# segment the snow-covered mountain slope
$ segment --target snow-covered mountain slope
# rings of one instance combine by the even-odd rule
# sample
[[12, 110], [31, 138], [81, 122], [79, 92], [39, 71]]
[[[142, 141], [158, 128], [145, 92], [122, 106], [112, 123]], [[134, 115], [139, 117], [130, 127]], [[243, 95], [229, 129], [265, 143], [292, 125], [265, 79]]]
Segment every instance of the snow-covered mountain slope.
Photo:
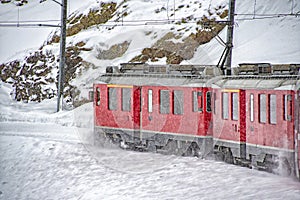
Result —
[[[118, 65], [123, 62], [136, 61], [166, 63], [216, 64], [225, 48], [215, 39], [210, 40], [214, 34], [220, 32], [220, 37], [225, 41], [226, 31], [222, 25], [212, 25], [212, 27], [204, 27], [200, 23], [209, 20], [226, 20], [228, 5], [228, 0], [176, 0], [172, 1], [160, 0], [155, 1], [145, 0], [131, 0], [127, 1], [107, 0], [103, 1], [93, 0], [84, 1], [72, 0], [69, 4], [68, 12], [69, 16], [68, 21], [66, 85], [65, 94], [80, 99], [88, 97], [87, 92], [99, 75], [105, 71], [105, 67], [109, 65]], [[300, 11], [300, 2], [293, 0], [255, 0], [251, 1], [237, 1], [234, 32], [233, 67], [242, 62], [300, 63], [300, 28], [298, 15], [281, 15], [285, 14], [294, 14]], [[0, 27], [1, 54], [0, 61], [10, 63], [2, 71], [15, 72], [15, 75], [6, 75], [3, 81], [13, 83], [16, 89], [12, 92], [16, 99], [24, 101], [34, 101], [55, 97], [59, 47], [59, 29], [37, 29]], [[49, 0], [42, 3], [36, 2], [31, 2], [21, 7], [17, 7], [11, 3], [0, 5], [0, 17], [6, 20], [17, 19], [24, 20], [59, 19], [60, 6]], [[25, 65], [27, 69], [32, 69], [29, 76], [19, 76]], [[41, 79], [35, 76], [35, 71], [40, 71], [47, 79]], [[21, 53], [19, 51], [26, 48], [32, 49]], [[32, 90], [33, 86], [39, 90]], [[34, 98], [29, 94], [35, 94]], [[35, 31], [31, 35], [30, 31]], [[26, 86], [25, 82], [30, 82]]]
[[[15, 24], [15, 25], [19, 22], [21, 24], [42, 24], [59, 25], [60, 22], [61, 6], [50, 0], [47, 0], [41, 3], [40, 4], [40, 0], [33, 0], [35, 1], [30, 1], [22, 6], [16, 6], [16, 2], [12, 1], [9, 3], [5, 3], [0, 4], [0, 51], [0, 63], [4, 63], [8, 60], [19, 59], [23, 58], [30, 50], [32, 51], [36, 50], [41, 47], [44, 42], [48, 37], [48, 35], [56, 28], [50, 27], [41, 27], [37, 26], [31, 27], [21, 27], [13, 26], [9, 27], [8, 24]], [[91, 4], [95, 0], [87, 0], [83, 1], [77, 0], [73, 0], [68, 2], [68, 14], [72, 13], [80, 7]]]
[[[236, 10], [237, 16], [235, 16], [233, 59], [233, 66], [237, 66], [237, 64], [245, 62], [259, 62], [282, 63], [300, 63], [300, 57], [300, 2], [291, 0], [258, 0], [254, 1], [236, 1]], [[212, 40], [209, 44], [205, 44], [199, 47], [195, 57], [191, 61], [194, 63], [203, 63], [208, 62], [212, 64], [215, 64], [223, 50], [223, 48], [216, 40]], [[221, 33], [223, 39], [226, 39], [226, 30]], [[292, 13], [299, 15], [287, 15]]]
[[[181, 0], [171, 1], [160, 0], [156, 1], [132, 0], [131, 1], [109, 0], [102, 1], [92, 0], [81, 2], [83, 1], [73, 0], [68, 3], [68, 14], [87, 14], [89, 10], [94, 9], [102, 3], [111, 2], [116, 2], [120, 7], [117, 11], [115, 17], [103, 27], [91, 28], [84, 34], [80, 34], [76, 38], [83, 36], [86, 40], [90, 40], [88, 34], [96, 35], [92, 32], [98, 32], [96, 41], [92, 40], [91, 42], [101, 43], [105, 41], [106, 45], [110, 45], [113, 38], [118, 38], [119, 30], [126, 32], [132, 30], [141, 30], [146, 29], [146, 31], [158, 29], [168, 29], [173, 26], [174, 30], [183, 28], [185, 26], [175, 26], [171, 21], [174, 20], [179, 21], [183, 18], [193, 16], [193, 18], [202, 17], [210, 9], [213, 15], [214, 9], [220, 5], [226, 6], [226, 1], [211, 1], [207, 0], [201, 1], [185, 1]], [[41, 4], [39, 1], [34, 1], [17, 8], [13, 3], [3, 4], [0, 7], [0, 15], [3, 21], [32, 21], [57, 20], [53, 22], [48, 22], [45, 24], [52, 24], [59, 23], [60, 15], [60, 6], [51, 1], [46, 1]], [[1, 27], [1, 41], [7, 48], [1, 48], [1, 55], [0, 60], [2, 63], [15, 57], [10, 57], [12, 54], [28, 47], [40, 47], [46, 39], [50, 29], [46, 28], [15, 28]], [[109, 32], [107, 26], [116, 26], [124, 24], [124, 26]], [[140, 40], [139, 49], [145, 46], [142, 44], [148, 41]], [[71, 43], [75, 38], [69, 38]], [[116, 20], [120, 21], [118, 23], [114, 22]], [[170, 20], [170, 25], [166, 24]], [[129, 37], [134, 39], [134, 36]], [[106, 40], [112, 38], [108, 41]]]
[[[251, 1], [236, 1], [236, 20], [234, 36], [234, 64], [241, 62], [262, 62], [267, 61], [281, 63], [299, 62], [300, 42], [300, 32], [299, 17], [291, 16], [281, 17], [279, 14], [299, 13], [300, 9], [299, 2], [294, 0], [269, 0], [267, 1], [259, 0]], [[217, 1], [162, 1], [146, 1], [132, 0], [127, 2], [129, 6], [121, 11], [131, 13], [131, 14], [123, 18], [123, 21], [132, 21], [141, 20], [140, 25], [145, 23], [144, 19], [150, 24], [151, 20], [169, 20], [187, 17], [192, 14], [196, 17], [202, 16], [205, 10], [211, 9], [212, 5], [223, 5], [227, 3], [227, 0]], [[20, 55], [24, 49], [40, 47], [47, 38], [47, 34], [54, 28], [32, 28], [0, 27], [0, 41], [1, 45], [0, 52], [0, 62], [13, 58], [23, 58]], [[55, 24], [59, 23], [60, 17], [60, 6], [51, 1], [47, 1], [41, 4], [38, 0], [17, 8], [13, 3], [0, 5], [0, 13], [1, 21], [31, 21], [57, 20], [50, 24]], [[80, 34], [92, 43], [104, 43], [107, 45], [115, 43], [126, 35], [130, 35], [126, 38], [137, 38], [137, 45], [133, 45], [129, 51], [137, 51], [146, 46], [141, 43], [149, 43], [149, 41], [144, 39], [144, 34], [140, 39], [138, 30], [144, 30], [146, 32], [154, 28], [150, 26], [141, 26], [137, 27], [121, 27], [114, 33], [107, 31], [100, 32], [94, 34], [86, 33]], [[191, 62], [196, 63], [216, 62], [220, 56], [220, 45], [213, 40], [210, 44], [201, 46], [198, 50], [198, 54], [193, 58]], [[69, 15], [75, 11], [80, 12], [84, 11], [100, 3], [94, 0], [85, 1], [73, 0], [68, 3], [68, 13]], [[178, 10], [175, 12], [173, 10], [183, 5], [189, 5], [193, 9]], [[156, 27], [163, 30], [168, 29], [168, 25], [157, 23]], [[201, 3], [203, 9], [198, 9], [197, 12], [190, 12], [197, 8], [193, 4], [199, 5]], [[274, 18], [264, 17], [260, 15], [274, 15]], [[131, 34], [126, 34], [126, 29], [133, 30]], [[162, 10], [158, 15], [151, 11], [158, 11]], [[77, 36], [75, 40], [76, 41], [81, 36]], [[99, 38], [95, 38], [95, 35], [99, 35]], [[207, 49], [204, 53], [201, 49]], [[241, 14], [250, 14], [248, 15], [239, 15]], [[225, 37], [226, 31], [223, 34]]]

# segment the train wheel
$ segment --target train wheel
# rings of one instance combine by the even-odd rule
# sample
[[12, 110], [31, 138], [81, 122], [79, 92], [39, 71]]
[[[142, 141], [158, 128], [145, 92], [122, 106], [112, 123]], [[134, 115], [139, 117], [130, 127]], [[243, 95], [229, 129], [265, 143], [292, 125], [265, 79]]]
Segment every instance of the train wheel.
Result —
[[277, 167], [274, 161], [275, 160], [273, 160], [271, 155], [267, 154], [264, 159], [263, 164], [265, 167], [265, 169], [267, 172], [274, 173], [274, 168], [278, 168]]
[[279, 174], [283, 176], [290, 176], [292, 173], [292, 169], [287, 159], [288, 158], [281, 158], [277, 161], [276, 166], [277, 167], [273, 169], [273, 172], [277, 174]]
[[192, 143], [191, 143], [183, 154], [183, 156], [192, 156], [199, 157], [201, 156], [200, 151], [200, 149], [198, 145], [196, 145], [198, 144], [194, 142]]
[[119, 148], [120, 142], [120, 140], [118, 140], [111, 135], [113, 134], [105, 133], [101, 133], [94, 136], [96, 137], [95, 140], [95, 145], [102, 147], [109, 148]]
[[287, 158], [285, 157], [283, 157], [279, 158], [278, 156], [270, 155], [266, 155], [264, 162], [264, 164], [266, 167], [266, 171], [276, 174], [278, 174], [284, 176], [291, 176], [293, 171], [291, 166]]
[[147, 149], [150, 153], [151, 152], [155, 153], [157, 149], [157, 148], [154, 141], [147, 141]]
[[228, 148], [226, 148], [223, 150], [224, 154], [224, 162], [231, 164], [235, 163], [234, 162], [234, 160], [231, 150]]
[[290, 176], [292, 173], [292, 169], [287, 159], [288, 158], [284, 158], [284, 160], [282, 162], [282, 167], [284, 175], [283, 173], [283, 175]]
[[224, 161], [225, 154], [224, 156], [223, 152], [218, 151], [217, 153], [216, 151], [214, 155], [215, 159], [215, 160], [220, 161]]
[[178, 151], [177, 142], [173, 140], [169, 140], [167, 144], [164, 149], [165, 149], [167, 154], [173, 154], [177, 155], [178, 153]]

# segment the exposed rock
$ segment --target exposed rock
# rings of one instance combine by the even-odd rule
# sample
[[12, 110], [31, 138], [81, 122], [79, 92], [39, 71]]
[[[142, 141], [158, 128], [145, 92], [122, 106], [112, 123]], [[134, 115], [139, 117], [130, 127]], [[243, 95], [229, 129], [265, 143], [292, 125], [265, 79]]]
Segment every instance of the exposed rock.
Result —
[[113, 45], [107, 50], [98, 49], [98, 54], [97, 58], [100, 59], [106, 60], [106, 59], [110, 60], [114, 59], [118, 57], [121, 57], [127, 50], [130, 44], [130, 42], [126, 41], [125, 42], [118, 44]]
[[[106, 22], [113, 17], [114, 13], [116, 10], [116, 6], [117, 4], [113, 2], [107, 3], [103, 3], [103, 1], [98, 9], [90, 10], [88, 14], [86, 15], [80, 14], [82, 13], [78, 14], [71, 15], [67, 21], [68, 26], [66, 32], [66, 36], [71, 36], [76, 34], [83, 30], [95, 25], [107, 23]], [[48, 41], [47, 45], [54, 43], [58, 43], [60, 41], [59, 30], [57, 30]]]
[[[130, 62], [146, 62], [150, 60], [152, 62], [158, 61], [159, 58], [167, 57], [167, 64], [180, 64], [181, 61], [190, 59], [193, 57], [196, 50], [199, 46], [208, 42], [225, 27], [225, 25], [216, 23], [214, 19], [209, 19], [206, 17], [204, 17], [198, 22], [199, 26], [205, 27], [202, 24], [209, 24], [209, 27], [204, 28], [200, 29], [195, 33], [190, 34], [187, 38], [181, 38], [181, 35], [176, 35], [172, 32], [168, 33], [160, 39], [150, 48], [146, 48], [142, 50], [141, 54], [133, 58]], [[225, 11], [218, 14], [223, 17], [229, 13], [226, 9]], [[191, 20], [189, 16], [187, 20]]]
[[74, 17], [70, 19], [70, 25], [67, 30], [67, 36], [75, 35], [76, 34], [82, 30], [87, 28], [98, 24], [102, 24], [108, 21], [113, 15], [116, 10], [116, 3], [112, 2], [108, 3], [104, 3], [102, 2], [99, 9], [94, 10], [90, 10], [90, 11], [87, 15], [83, 15], [81, 14], [78, 16]]
[[51, 74], [52, 71], [55, 66], [55, 60], [53, 55], [49, 52], [44, 53], [41, 51], [37, 51], [24, 58], [24, 62], [16, 60], [5, 64], [0, 65], [1, 72], [0, 77], [3, 82], [11, 83], [14, 89], [11, 94], [18, 101], [30, 102], [28, 101], [37, 101], [39, 102], [45, 99], [53, 98], [56, 92], [56, 88], [50, 87], [55, 83], [54, 79]]

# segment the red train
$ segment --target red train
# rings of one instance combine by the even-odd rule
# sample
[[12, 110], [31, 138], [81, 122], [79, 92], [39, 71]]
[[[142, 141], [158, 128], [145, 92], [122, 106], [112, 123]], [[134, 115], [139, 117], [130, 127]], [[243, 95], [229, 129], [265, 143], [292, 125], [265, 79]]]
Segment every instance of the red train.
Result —
[[250, 64], [241, 64], [235, 70], [238, 75], [230, 76], [223, 76], [218, 68], [214, 66], [180, 65], [148, 65], [140, 63], [121, 65], [120, 69], [112, 67], [107, 67], [107, 73], [102, 75], [99, 79], [99, 83], [94, 84], [94, 97], [95, 137], [97, 142], [105, 138], [126, 148], [136, 149], [154, 152], [170, 153], [180, 155], [206, 157], [212, 155], [227, 162], [275, 172], [284, 169], [285, 173], [299, 177], [300, 155], [300, 135], [299, 131], [300, 107], [299, 72], [300, 66], [296, 64], [282, 65], [271, 65], [266, 63]]

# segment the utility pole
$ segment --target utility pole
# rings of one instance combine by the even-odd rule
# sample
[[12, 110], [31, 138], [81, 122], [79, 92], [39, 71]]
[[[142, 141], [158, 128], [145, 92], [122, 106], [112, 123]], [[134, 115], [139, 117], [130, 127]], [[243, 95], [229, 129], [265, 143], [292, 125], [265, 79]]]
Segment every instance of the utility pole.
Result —
[[231, 75], [231, 67], [232, 57], [233, 39], [233, 32], [234, 24], [235, 6], [235, 0], [229, 0], [229, 7], [228, 22], [229, 20], [227, 31], [227, 44], [226, 44], [228, 49], [228, 53], [226, 61], [226, 75]]
[[59, 72], [58, 89], [57, 96], [58, 94], [57, 103], [57, 112], [59, 112], [60, 108], [60, 104], [61, 96], [63, 96], [64, 82], [64, 77], [65, 59], [65, 53], [66, 35], [66, 28], [67, 10], [67, 0], [61, 0], [63, 1], [62, 4], [58, 3], [57, 1], [53, 0], [55, 2], [61, 5], [61, 25], [60, 44], [60, 49], [59, 68]]

